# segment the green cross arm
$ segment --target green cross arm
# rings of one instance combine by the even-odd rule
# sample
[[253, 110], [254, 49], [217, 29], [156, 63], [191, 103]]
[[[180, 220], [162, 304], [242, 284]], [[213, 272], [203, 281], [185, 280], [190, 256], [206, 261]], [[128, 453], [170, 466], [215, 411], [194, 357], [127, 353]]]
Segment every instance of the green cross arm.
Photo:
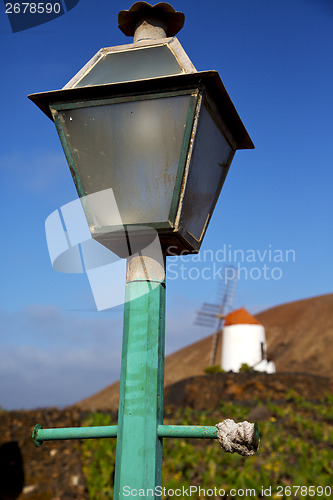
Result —
[[[106, 426], [80, 427], [64, 428], [56, 428], [44, 429], [39, 423], [34, 428], [32, 436], [35, 446], [40, 447], [44, 441], [59, 440], [87, 439], [96, 438], [113, 438], [117, 436], [118, 425]], [[216, 426], [202, 426], [162, 425], [158, 425], [157, 430], [157, 434], [159, 438], [193, 438], [216, 439], [218, 436], [218, 430]], [[256, 451], [259, 444], [259, 432], [257, 424], [254, 424], [254, 429], [252, 447]]]

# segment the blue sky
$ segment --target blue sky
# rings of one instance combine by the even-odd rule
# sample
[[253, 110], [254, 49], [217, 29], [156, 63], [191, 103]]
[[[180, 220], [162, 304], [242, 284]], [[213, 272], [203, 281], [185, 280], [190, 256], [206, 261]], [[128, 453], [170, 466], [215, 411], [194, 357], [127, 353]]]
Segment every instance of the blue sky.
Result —
[[[236, 288], [234, 307], [244, 306], [254, 313], [282, 303], [332, 292], [332, 187], [333, 39], [332, 35], [333, 7], [331, 0], [178, 0], [171, 4], [186, 15], [185, 26], [177, 37], [198, 70], [217, 69], [255, 145], [255, 150], [237, 152], [202, 246], [200, 263], [188, 258], [169, 259], [169, 278], [167, 284], [166, 348], [168, 353], [213, 332], [193, 326], [196, 312], [204, 301], [215, 301], [219, 280], [213, 271], [225, 265], [222, 251], [238, 250], [238, 258], [228, 263], [243, 268]], [[122, 327], [122, 307], [97, 313], [86, 275], [58, 273], [52, 269], [46, 243], [44, 226], [46, 218], [55, 210], [76, 198], [76, 193], [54, 125], [25, 97], [31, 93], [61, 88], [100, 48], [132, 42], [117, 27], [118, 10], [130, 8], [131, 2], [80, 0], [77, 6], [61, 17], [41, 26], [13, 34], [4, 7], [0, 3], [0, 54], [2, 66], [1, 146], [0, 150], [2, 234], [1, 242], [0, 363], [0, 405], [7, 409], [70, 404], [101, 389], [119, 377]], [[243, 256], [256, 255], [253, 262], [241, 262]], [[263, 265], [267, 265], [266, 280], [263, 274]]]

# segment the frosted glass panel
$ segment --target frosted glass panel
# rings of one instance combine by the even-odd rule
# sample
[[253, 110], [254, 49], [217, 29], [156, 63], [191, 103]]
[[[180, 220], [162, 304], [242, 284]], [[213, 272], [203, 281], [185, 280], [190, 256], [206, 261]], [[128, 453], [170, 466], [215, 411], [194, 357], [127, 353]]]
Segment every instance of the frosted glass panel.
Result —
[[190, 233], [199, 241], [202, 233], [205, 228], [207, 218], [212, 212], [219, 183], [225, 179], [232, 157], [231, 153], [232, 149], [213, 119], [208, 110], [203, 106], [200, 113], [197, 131], [192, 156], [190, 169], [185, 191], [184, 202], [181, 218], [181, 222]]
[[163, 76], [178, 74], [182, 72], [181, 68], [172, 52], [166, 45], [153, 47], [128, 51], [111, 53], [105, 56], [91, 69], [89, 73], [80, 80], [76, 87], [112, 83]]
[[128, 224], [155, 222], [166, 222], [168, 218], [177, 172], [189, 107], [190, 95], [162, 98], [86, 107], [59, 111], [59, 117], [76, 167], [80, 176], [73, 174], [78, 191], [81, 196], [112, 188], [119, 210], [122, 222]]

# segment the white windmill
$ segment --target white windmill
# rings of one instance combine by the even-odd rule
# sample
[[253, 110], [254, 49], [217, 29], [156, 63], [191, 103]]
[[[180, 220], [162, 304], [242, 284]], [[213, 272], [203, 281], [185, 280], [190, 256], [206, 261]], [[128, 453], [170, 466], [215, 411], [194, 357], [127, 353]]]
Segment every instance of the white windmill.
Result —
[[221, 340], [223, 332], [223, 343], [221, 357], [221, 366], [223, 370], [228, 371], [238, 372], [243, 364], [254, 370], [269, 373], [275, 373], [275, 363], [267, 358], [267, 347], [264, 326], [254, 317], [243, 308], [230, 312], [238, 279], [238, 273], [232, 272], [233, 277], [219, 284], [218, 297], [217, 303], [203, 303], [201, 310], [197, 313], [197, 317], [194, 324], [200, 326], [216, 329], [212, 339], [212, 344], [209, 365], [213, 367], [216, 363], [217, 348]]

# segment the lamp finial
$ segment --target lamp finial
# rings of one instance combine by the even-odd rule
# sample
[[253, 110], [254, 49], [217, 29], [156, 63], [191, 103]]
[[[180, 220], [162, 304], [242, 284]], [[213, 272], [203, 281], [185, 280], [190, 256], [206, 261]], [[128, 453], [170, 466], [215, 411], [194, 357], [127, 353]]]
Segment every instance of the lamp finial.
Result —
[[147, 39], [156, 39], [175, 36], [180, 30], [184, 24], [185, 17], [184, 13], [176, 11], [170, 4], [163, 2], [158, 3], [152, 6], [148, 2], [140, 1], [133, 4], [129, 10], [123, 10], [118, 13], [118, 24], [119, 28], [125, 35], [134, 37], [134, 42]]

